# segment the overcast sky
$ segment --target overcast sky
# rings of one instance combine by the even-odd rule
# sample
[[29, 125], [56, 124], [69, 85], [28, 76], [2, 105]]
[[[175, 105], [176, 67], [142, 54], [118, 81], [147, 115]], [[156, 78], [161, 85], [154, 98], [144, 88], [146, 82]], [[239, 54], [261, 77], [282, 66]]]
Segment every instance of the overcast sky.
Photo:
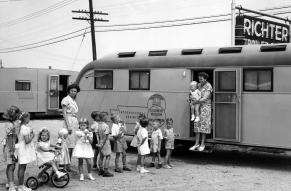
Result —
[[[210, 46], [231, 46], [231, 24], [230, 20], [231, 6], [231, 0], [93, 0], [94, 10], [109, 13], [109, 16], [95, 15], [96, 18], [108, 19], [109, 22], [95, 22], [97, 53], [98, 59], [109, 53], [140, 50], [156, 50], [176, 48], [198, 48]], [[54, 68], [79, 71], [85, 65], [92, 60], [91, 38], [89, 25], [87, 21], [75, 20], [71, 17], [88, 16], [84, 14], [72, 13], [72, 10], [88, 9], [89, 5], [88, 0], [0, 0], [0, 58], [4, 67], [31, 67], [46, 68], [50, 65]], [[236, 5], [241, 5], [246, 8], [256, 10], [282, 7], [278, 9], [265, 12], [270, 14], [282, 12], [290, 12], [290, 13], [276, 15], [282, 17], [291, 17], [291, 0], [236, 0]]]

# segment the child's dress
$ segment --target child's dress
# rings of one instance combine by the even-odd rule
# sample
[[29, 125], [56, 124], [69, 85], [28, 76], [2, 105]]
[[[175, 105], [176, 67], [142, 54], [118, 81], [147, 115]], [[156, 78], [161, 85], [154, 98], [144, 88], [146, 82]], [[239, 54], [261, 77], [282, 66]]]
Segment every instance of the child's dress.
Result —
[[145, 137], [146, 139], [143, 144], [138, 147], [138, 153], [141, 155], [146, 155], [150, 153], [150, 151], [148, 143], [148, 132], [144, 127], [140, 127], [137, 133], [138, 141], [140, 144], [141, 142]]
[[58, 138], [57, 144], [60, 146], [61, 146], [61, 153], [59, 157], [59, 164], [64, 165], [70, 164], [70, 160], [68, 147], [67, 146], [66, 139], [62, 138]]
[[196, 101], [200, 99], [201, 98], [201, 94], [200, 90], [196, 89], [195, 91], [190, 91], [189, 98], [190, 96], [190, 101]]
[[173, 128], [169, 128], [171, 129], [164, 129], [165, 134], [165, 138], [166, 136], [167, 138], [165, 142], [165, 149], [174, 149], [174, 135]]
[[18, 138], [18, 143], [16, 144], [16, 148], [18, 159], [18, 163], [21, 164], [27, 164], [32, 162], [36, 160], [36, 154], [34, 145], [33, 141], [27, 144], [25, 143], [25, 139], [24, 137], [31, 134], [31, 129], [30, 127], [26, 125], [22, 125], [20, 128], [20, 132]]
[[55, 158], [55, 154], [51, 152], [47, 151], [47, 152], [41, 150], [41, 148], [45, 148], [43, 149], [48, 150], [50, 149], [50, 141], [46, 141], [46, 142], [39, 141], [38, 143], [37, 150], [36, 155], [37, 153], [37, 162], [38, 166], [40, 166], [46, 163], [54, 160]]
[[153, 131], [151, 137], [151, 149], [150, 147], [151, 152], [155, 153], [158, 152], [158, 142], [159, 138], [161, 141], [163, 138], [163, 136], [161, 131], [158, 127], [158, 129]]
[[[76, 131], [76, 137], [77, 141], [73, 152], [73, 157], [80, 158], [92, 158], [94, 157], [94, 153], [91, 145], [89, 141], [85, 139], [85, 133], [83, 131], [79, 130], [80, 131]], [[90, 132], [89, 135], [92, 139], [93, 135], [92, 132]]]
[[13, 155], [14, 155], [16, 159], [17, 155], [16, 157], [15, 146], [15, 145], [18, 141], [17, 132], [17, 128], [16, 128], [14, 123], [10, 122], [6, 122], [8, 123], [5, 123], [5, 128], [6, 134], [4, 139], [2, 143], [3, 147], [4, 147], [4, 151], [6, 155], [6, 156], [4, 159], [4, 161], [8, 164], [14, 164], [17, 162], [13, 159]]

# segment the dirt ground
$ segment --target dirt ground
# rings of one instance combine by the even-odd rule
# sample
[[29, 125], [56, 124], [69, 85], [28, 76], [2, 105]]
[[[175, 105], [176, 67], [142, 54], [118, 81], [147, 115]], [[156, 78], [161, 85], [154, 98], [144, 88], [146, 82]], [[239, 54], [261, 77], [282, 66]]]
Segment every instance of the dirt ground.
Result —
[[[252, 190], [261, 191], [287, 191], [291, 189], [291, 156], [285, 154], [277, 155], [262, 153], [244, 153], [215, 151], [212, 153], [206, 153], [190, 152], [183, 148], [177, 148], [173, 157], [173, 164], [176, 165], [173, 169], [162, 169], [148, 168], [151, 173], [143, 174], [137, 173], [135, 170], [136, 155], [134, 151], [130, 150], [127, 157], [129, 166], [134, 170], [130, 172], [118, 173], [114, 173], [114, 177], [110, 178], [100, 177], [94, 171], [93, 174], [97, 180], [91, 181], [86, 178], [84, 182], [80, 182], [78, 174], [70, 174], [71, 179], [68, 185], [61, 190], [79, 191], [86, 190], [86, 191], [97, 190], [119, 191], [124, 190], [130, 191], [141, 190], [168, 190], [211, 191], [215, 190], [222, 191], [248, 191]], [[37, 132], [40, 127], [46, 126], [51, 132], [51, 137], [56, 137], [56, 132], [62, 125], [61, 120], [33, 120], [30, 124]], [[4, 186], [6, 182], [5, 169], [5, 163], [1, 160], [0, 167], [0, 190], [5, 190]], [[36, 164], [34, 163], [28, 165], [25, 178], [36, 175], [38, 171]], [[51, 183], [41, 186], [36, 190], [44, 191], [59, 190], [53, 187]], [[112, 154], [110, 170], [114, 171], [114, 154]], [[73, 167], [77, 169], [76, 159], [73, 159]], [[4, 124], [0, 122], [0, 129], [4, 132], [3, 128]], [[147, 157], [147, 164], [152, 158]], [[0, 134], [0, 141], [3, 137], [3, 133]]]

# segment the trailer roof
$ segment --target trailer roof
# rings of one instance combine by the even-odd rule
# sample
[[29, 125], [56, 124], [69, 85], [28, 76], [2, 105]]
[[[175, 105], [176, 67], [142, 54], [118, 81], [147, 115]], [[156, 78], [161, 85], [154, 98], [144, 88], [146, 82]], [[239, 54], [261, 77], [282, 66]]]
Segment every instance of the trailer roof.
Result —
[[81, 70], [77, 80], [88, 71], [95, 69], [105, 70], [120, 69], [139, 69], [162, 68], [200, 68], [205, 67], [209, 68], [222, 67], [268, 67], [282, 65], [291, 65], [291, 44], [272, 44], [270, 45], [249, 45], [229, 47], [210, 47], [206, 48], [184, 49], [161, 50], [145, 51], [119, 52], [120, 53], [111, 54], [103, 58], [88, 64]]

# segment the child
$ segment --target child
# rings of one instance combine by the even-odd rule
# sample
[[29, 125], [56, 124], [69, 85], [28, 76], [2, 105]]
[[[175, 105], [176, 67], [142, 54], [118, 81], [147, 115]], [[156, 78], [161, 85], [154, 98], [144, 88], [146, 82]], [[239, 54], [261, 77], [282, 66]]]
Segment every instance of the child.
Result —
[[3, 118], [7, 120], [7, 123], [5, 123], [5, 129], [6, 133], [4, 139], [2, 140], [3, 148], [3, 153], [4, 159], [7, 164], [6, 171], [7, 181], [8, 179], [8, 184], [6, 184], [6, 187], [9, 188], [9, 191], [14, 191], [16, 190], [14, 184], [14, 175], [15, 165], [17, 161], [17, 159], [15, 155], [15, 144], [16, 144], [18, 140], [17, 136], [19, 131], [20, 126], [20, 122], [17, 119], [21, 112], [19, 108], [15, 106], [10, 106], [7, 110], [3, 115]]
[[67, 146], [66, 140], [68, 136], [68, 130], [65, 128], [61, 128], [58, 133], [58, 135], [57, 146], [61, 147], [61, 154], [59, 160], [59, 164], [64, 166], [64, 169], [68, 170], [70, 168], [69, 166], [71, 161], [70, 160], [69, 150]]
[[170, 163], [171, 157], [171, 155], [174, 148], [174, 134], [172, 124], [173, 126], [173, 122], [172, 118], [167, 118], [166, 122], [167, 126], [166, 129], [164, 129], [165, 148], [166, 150], [165, 162], [165, 166], [164, 167], [168, 169], [172, 168], [174, 166]]
[[28, 126], [29, 120], [30, 122], [30, 117], [29, 113], [25, 112], [22, 112], [19, 118], [21, 126], [20, 127], [20, 132], [18, 137], [19, 139], [17, 144], [15, 145], [18, 158], [19, 167], [18, 168], [18, 183], [19, 181], [18, 191], [26, 191], [31, 190], [31, 189], [24, 186], [23, 184], [24, 180], [24, 176], [27, 164], [32, 162], [36, 160], [36, 155], [34, 145], [32, 141], [35, 135], [33, 130]]
[[51, 165], [58, 178], [59, 178], [65, 175], [67, 173], [64, 173], [58, 170], [56, 163], [57, 162], [56, 159], [55, 154], [56, 150], [54, 149], [61, 149], [61, 147], [54, 145], [50, 143], [50, 133], [47, 128], [43, 127], [39, 133], [37, 141], [38, 143], [36, 151], [37, 157], [37, 162], [39, 166], [43, 165], [43, 164], [47, 163]]
[[98, 148], [99, 141], [99, 137], [97, 136], [98, 130], [98, 124], [100, 121], [100, 112], [98, 111], [93, 111], [91, 114], [92, 119], [94, 120], [90, 128], [93, 133], [93, 137], [92, 148], [94, 152], [93, 163], [93, 169], [94, 169], [98, 170], [97, 165], [97, 159], [99, 151], [99, 146]]
[[150, 153], [150, 150], [148, 144], [148, 132], [146, 128], [147, 127], [149, 122], [148, 119], [145, 118], [140, 121], [140, 127], [137, 133], [138, 143], [138, 153], [137, 166], [137, 170], [141, 172], [139, 173], [145, 173], [150, 172], [144, 168], [144, 164], [146, 155]]
[[137, 133], [140, 127], [140, 122], [139, 124], [140, 120], [141, 120], [146, 118], [144, 114], [145, 113], [140, 113], [138, 117], [138, 121], [136, 121], [136, 124], [134, 128], [134, 136], [130, 144], [130, 146], [135, 147], [137, 147]]
[[151, 144], [150, 148], [152, 153], [152, 161], [150, 166], [153, 167], [155, 166], [155, 159], [157, 156], [158, 160], [158, 163], [156, 167], [158, 169], [162, 167], [161, 155], [160, 154], [161, 146], [161, 142], [163, 138], [162, 132], [161, 131], [159, 127], [159, 122], [158, 120], [154, 120], [152, 124], [153, 126], [153, 131], [151, 137]]
[[80, 176], [80, 181], [84, 181], [83, 166], [83, 159], [85, 159], [87, 164], [88, 178], [91, 180], [95, 180], [91, 173], [91, 158], [95, 157], [94, 156], [93, 150], [91, 144], [93, 140], [93, 133], [88, 131], [89, 122], [88, 121], [86, 118], [81, 118], [79, 122], [79, 130], [75, 132], [77, 137], [77, 141], [73, 152], [73, 157], [79, 158], [78, 159], [78, 165]]
[[[100, 144], [99, 143], [100, 149], [99, 168], [99, 175], [101, 175], [104, 177], [111, 177], [114, 175], [108, 171], [109, 163], [110, 163], [111, 151], [111, 147], [109, 137], [110, 131], [109, 127], [106, 123], [108, 120], [108, 113], [106, 112], [101, 112], [100, 115], [100, 121], [101, 121], [98, 127], [98, 133]], [[103, 161], [105, 157], [104, 167], [103, 165]]]
[[126, 162], [126, 153], [127, 145], [126, 140], [124, 136], [125, 131], [126, 133], [126, 128], [124, 123], [117, 115], [113, 115], [111, 116], [112, 126], [112, 135], [114, 139], [114, 152], [116, 152], [115, 165], [115, 172], [123, 173], [121, 172], [123, 172], [119, 167], [119, 158], [122, 153], [123, 170], [127, 171], [131, 171], [131, 169], [127, 167]]
[[[199, 118], [200, 112], [199, 113], [200, 104], [196, 104], [195, 101], [198, 101], [201, 97], [201, 93], [198, 88], [198, 83], [196, 81], [192, 81], [190, 84], [190, 87], [189, 100], [188, 100], [190, 104], [191, 112], [191, 121], [197, 122], [201, 121], [200, 120], [200, 116]], [[195, 121], [194, 120], [195, 118]]]

